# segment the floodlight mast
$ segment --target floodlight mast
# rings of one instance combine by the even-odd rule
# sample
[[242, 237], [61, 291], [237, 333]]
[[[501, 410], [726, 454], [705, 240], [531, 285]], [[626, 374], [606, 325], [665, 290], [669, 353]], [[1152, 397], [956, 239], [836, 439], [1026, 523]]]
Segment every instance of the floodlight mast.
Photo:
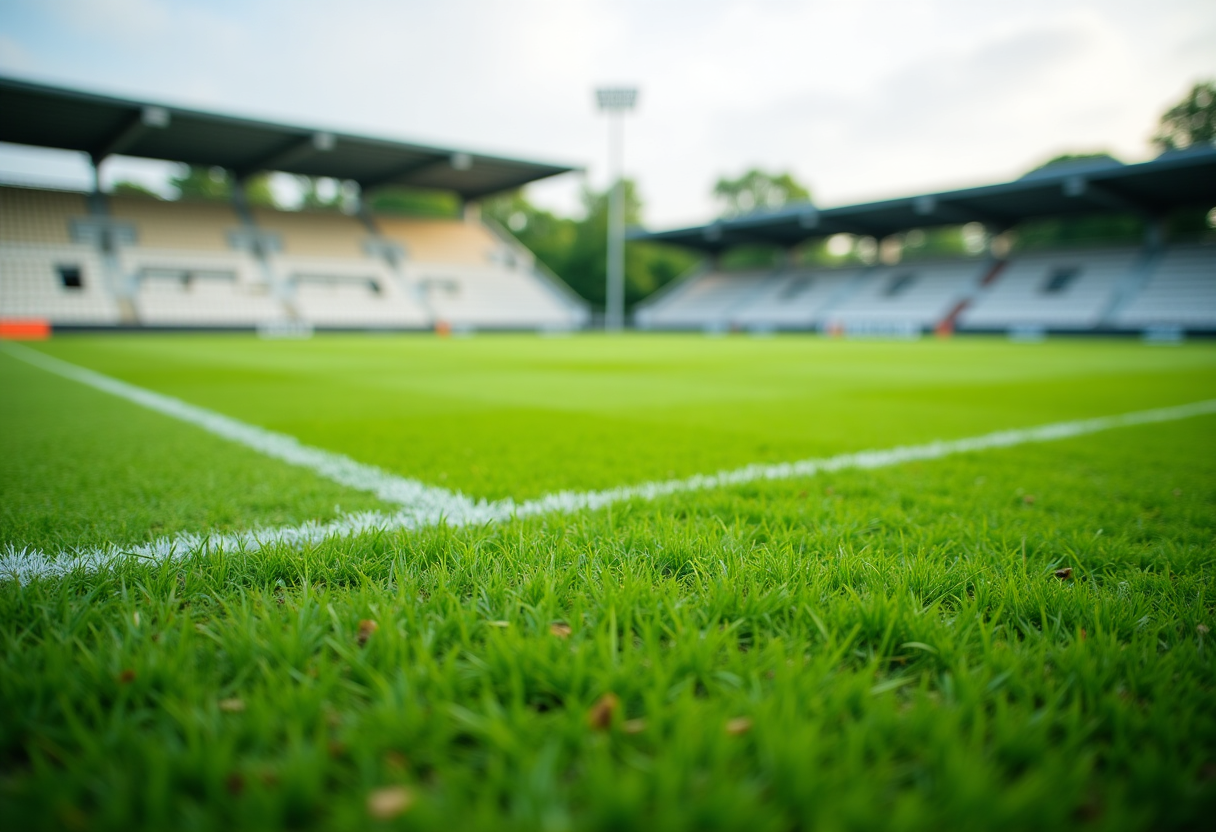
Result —
[[636, 88], [601, 88], [596, 91], [599, 108], [608, 112], [609, 131], [610, 183], [607, 246], [607, 265], [605, 330], [618, 333], [624, 325], [624, 259], [625, 197], [622, 168], [623, 150], [623, 113], [635, 107], [637, 92]]

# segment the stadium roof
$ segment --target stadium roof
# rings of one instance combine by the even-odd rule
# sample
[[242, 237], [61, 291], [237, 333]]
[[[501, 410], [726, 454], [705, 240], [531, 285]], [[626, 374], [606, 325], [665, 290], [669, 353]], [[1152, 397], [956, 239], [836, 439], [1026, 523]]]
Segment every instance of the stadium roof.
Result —
[[1168, 152], [1149, 162], [1125, 165], [1109, 157], [1065, 163], [1037, 170], [1013, 182], [823, 209], [806, 202], [721, 220], [701, 226], [654, 232], [638, 229], [630, 233], [629, 239], [660, 241], [713, 252], [744, 244], [766, 243], [789, 247], [807, 240], [843, 232], [880, 238], [909, 229], [977, 222], [1004, 229], [1031, 218], [1108, 213], [1156, 216], [1181, 207], [1210, 207], [1216, 204], [1216, 147], [1204, 146]]
[[569, 172], [577, 168], [491, 156], [303, 127], [277, 124], [140, 101], [117, 98], [0, 77], [0, 141], [84, 152], [96, 162], [115, 154], [227, 168], [241, 178], [264, 170], [356, 181], [366, 190], [388, 185], [449, 190], [469, 199], [518, 187], [538, 179]]

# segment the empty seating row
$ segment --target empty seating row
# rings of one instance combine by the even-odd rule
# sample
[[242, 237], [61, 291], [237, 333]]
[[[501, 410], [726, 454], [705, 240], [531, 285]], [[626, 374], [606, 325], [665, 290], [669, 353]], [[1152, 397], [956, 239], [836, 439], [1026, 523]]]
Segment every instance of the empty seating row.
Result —
[[989, 265], [981, 261], [966, 259], [911, 265], [877, 267], [868, 271], [858, 282], [857, 290], [825, 313], [829, 323], [850, 331], [903, 325], [916, 330], [931, 328], [944, 319], [974, 288], [978, 282], [988, 272]]
[[436, 318], [460, 327], [552, 328], [568, 328], [570, 317], [567, 304], [555, 288], [531, 275], [496, 267], [447, 267], [440, 269], [420, 265], [416, 270], [407, 268], [406, 273], [415, 275], [426, 302]]
[[1030, 326], [1061, 330], [1086, 330], [1098, 328], [1115, 297], [1116, 290], [1143, 258], [1135, 249], [1120, 250], [1033, 254], [1015, 258], [1007, 264], [989, 290], [981, 294], [959, 317], [959, 327], [965, 329], [1005, 329]]
[[167, 202], [132, 196], [108, 196], [103, 213], [83, 194], [0, 186], [0, 317], [37, 317], [68, 325], [250, 326], [291, 319], [319, 327], [424, 328], [440, 321], [485, 327], [578, 327], [588, 316], [585, 304], [538, 272], [532, 255], [477, 221], [376, 218], [371, 228], [360, 219], [335, 212], [289, 212], [255, 208], [243, 219], [230, 204], [203, 202]]
[[949, 320], [961, 330], [985, 331], [1027, 328], [1083, 331], [1172, 326], [1193, 329], [1216, 329], [1216, 245], [1172, 247], [1154, 259], [1136, 248], [1034, 253], [1016, 256], [1004, 263], [977, 258], [848, 268], [790, 268], [761, 273], [709, 272], [695, 276], [640, 306], [635, 319], [641, 328], [738, 328], [835, 329], [859, 332], [925, 331]]
[[1216, 330], [1216, 246], [1187, 246], [1167, 250], [1161, 260], [1151, 272], [1151, 277], [1127, 305], [1118, 310], [1114, 317], [1115, 325], [1126, 328], [1141, 328], [1157, 326], [1174, 326], [1186, 329], [1201, 329]]
[[105, 283], [101, 256], [90, 246], [62, 243], [57, 245], [43, 244], [15, 244], [0, 241], [0, 317], [19, 318], [44, 318], [72, 325], [105, 326], [118, 324], [121, 318], [119, 304]]

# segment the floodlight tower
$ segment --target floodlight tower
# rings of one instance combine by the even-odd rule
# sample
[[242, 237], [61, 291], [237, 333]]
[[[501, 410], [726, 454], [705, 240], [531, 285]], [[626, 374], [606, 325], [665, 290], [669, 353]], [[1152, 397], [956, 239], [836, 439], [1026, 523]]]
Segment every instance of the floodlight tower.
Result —
[[635, 107], [637, 88], [601, 88], [596, 91], [599, 108], [608, 112], [609, 132], [609, 163], [611, 182], [609, 202], [607, 245], [607, 268], [605, 329], [613, 332], [622, 330], [624, 319], [624, 257], [625, 197], [622, 173], [623, 141], [623, 114]]

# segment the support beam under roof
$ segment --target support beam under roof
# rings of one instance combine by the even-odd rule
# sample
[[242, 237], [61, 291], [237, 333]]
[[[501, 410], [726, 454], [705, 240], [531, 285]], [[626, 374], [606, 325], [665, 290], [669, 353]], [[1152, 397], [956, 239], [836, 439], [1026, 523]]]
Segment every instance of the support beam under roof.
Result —
[[277, 170], [294, 165], [317, 154], [331, 151], [335, 148], [337, 141], [333, 133], [319, 131], [307, 136], [288, 141], [277, 150], [234, 172], [237, 180], [244, 180], [262, 171]]
[[1065, 180], [1062, 187], [1063, 193], [1069, 197], [1080, 198], [1099, 207], [1119, 211], [1123, 211], [1143, 216], [1154, 213], [1148, 207], [1117, 192], [1107, 185], [1096, 183], [1082, 176], [1072, 176]]
[[165, 108], [153, 106], [143, 106], [129, 119], [125, 125], [94, 150], [90, 151], [90, 155], [95, 165], [112, 155], [117, 155], [132, 147], [144, 134], [153, 129], [164, 129], [170, 125], [170, 114]]

